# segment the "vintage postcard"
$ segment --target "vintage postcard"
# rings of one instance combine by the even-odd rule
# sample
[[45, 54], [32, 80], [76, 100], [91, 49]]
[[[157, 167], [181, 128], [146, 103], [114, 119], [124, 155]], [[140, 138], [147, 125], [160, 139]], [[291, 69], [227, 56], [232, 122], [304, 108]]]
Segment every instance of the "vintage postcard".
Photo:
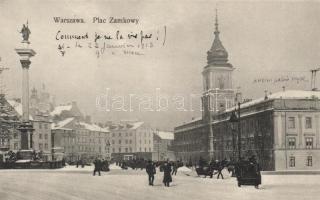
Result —
[[0, 200], [119, 200], [170, 199], [174, 200], [241, 199], [284, 199], [288, 200], [317, 199], [319, 195], [320, 159], [320, 88], [319, 84], [320, 56], [320, 1], [224, 1], [202, 0], [0, 0]]

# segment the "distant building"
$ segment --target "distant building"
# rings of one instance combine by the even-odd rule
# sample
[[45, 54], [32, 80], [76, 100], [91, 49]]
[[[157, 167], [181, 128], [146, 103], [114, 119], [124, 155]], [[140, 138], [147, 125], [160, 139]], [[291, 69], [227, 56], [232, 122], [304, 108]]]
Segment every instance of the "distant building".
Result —
[[50, 112], [53, 106], [53, 102], [52, 104], [51, 99], [49, 92], [46, 89], [44, 84], [42, 84], [42, 86], [40, 90], [38, 90], [35, 88], [34, 87], [31, 91], [30, 100], [30, 113], [32, 113], [33, 115], [40, 114], [38, 113], [49, 115]]
[[154, 132], [154, 138], [153, 140], [154, 146], [153, 150], [154, 148], [153, 157], [152, 155], [153, 160], [162, 161], [167, 160], [171, 160], [171, 161], [175, 160], [174, 152], [170, 148], [174, 139], [174, 135], [173, 132], [163, 131], [158, 131], [158, 130]]
[[83, 122], [79, 121], [75, 118], [71, 117], [73, 118], [68, 118], [59, 122], [52, 124], [52, 139], [54, 142], [52, 148], [63, 148], [65, 156], [67, 162], [74, 162], [81, 159], [87, 161], [91, 161], [98, 157], [109, 160], [111, 158], [110, 145], [109, 138], [110, 140], [110, 133], [106, 128], [102, 128], [94, 124], [90, 124]]
[[85, 121], [85, 118], [81, 112], [76, 102], [74, 100], [73, 102], [63, 105], [61, 105], [54, 107], [50, 113], [51, 117], [52, 115], [53, 121], [59, 121], [63, 120], [67, 118], [73, 117], [79, 120], [84, 121]]
[[154, 145], [153, 144], [153, 130], [146, 123], [138, 121], [132, 121], [128, 122], [123, 122], [118, 124], [114, 124], [108, 127], [111, 133], [111, 144], [112, 148], [111, 151], [113, 159], [118, 161], [122, 160], [139, 159], [152, 159], [152, 154]]
[[[51, 123], [50, 116], [40, 112], [33, 112], [32, 114], [31, 112], [29, 117], [30, 121], [33, 125], [34, 130], [32, 136], [32, 148], [38, 152], [42, 151], [43, 159], [46, 160], [51, 160], [52, 156], [51, 155], [52, 152], [51, 147]], [[17, 115], [18, 115], [20, 119], [22, 115], [22, 104], [18, 101], [20, 100], [8, 100], [8, 102], [14, 109]], [[20, 145], [20, 140], [21, 140], [19, 130], [17, 133], [15, 130], [13, 137], [13, 141], [12, 139], [13, 144], [10, 149], [13, 150], [18, 150], [21, 148]]]

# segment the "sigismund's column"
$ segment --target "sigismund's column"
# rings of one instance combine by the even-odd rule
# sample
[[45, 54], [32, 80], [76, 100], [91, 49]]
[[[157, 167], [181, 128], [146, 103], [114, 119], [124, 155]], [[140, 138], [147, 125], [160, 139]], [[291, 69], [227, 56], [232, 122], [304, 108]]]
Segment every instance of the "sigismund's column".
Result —
[[29, 28], [28, 27], [28, 21], [27, 24], [23, 24], [23, 28], [22, 28], [20, 33], [22, 34], [23, 39], [19, 48], [15, 49], [15, 50], [20, 57], [20, 61], [22, 68], [22, 123], [20, 127], [18, 129], [20, 130], [21, 134], [21, 149], [23, 150], [32, 149], [32, 140], [33, 126], [31, 122], [30, 124], [29, 113], [29, 70], [31, 62], [29, 59], [37, 53], [32, 49], [30, 48], [29, 47], [30, 42], [28, 41], [30, 33], [31, 33]]

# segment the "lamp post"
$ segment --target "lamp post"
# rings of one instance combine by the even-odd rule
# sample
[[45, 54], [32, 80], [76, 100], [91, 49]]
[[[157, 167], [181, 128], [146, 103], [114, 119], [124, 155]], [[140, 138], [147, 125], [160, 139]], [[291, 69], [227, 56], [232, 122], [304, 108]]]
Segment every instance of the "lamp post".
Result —
[[[241, 159], [241, 131], [240, 114], [240, 102], [238, 103], [238, 107], [237, 114], [239, 116], [236, 116], [235, 111], [233, 112], [232, 113], [230, 117], [229, 122], [233, 123], [232, 124], [232, 127], [235, 127], [236, 122], [238, 126], [238, 161], [242, 160]], [[233, 152], [235, 155], [235, 138], [233, 133]]]
[[241, 125], [240, 121], [241, 123], [240, 110], [240, 102], [238, 102], [238, 159], [240, 162], [241, 158]]
[[232, 111], [229, 122], [231, 123], [231, 127], [232, 139], [232, 158], [234, 162], [236, 159], [236, 139], [235, 135], [236, 129], [235, 131], [236, 127], [237, 123], [238, 123], [238, 119], [234, 111], [233, 113]]

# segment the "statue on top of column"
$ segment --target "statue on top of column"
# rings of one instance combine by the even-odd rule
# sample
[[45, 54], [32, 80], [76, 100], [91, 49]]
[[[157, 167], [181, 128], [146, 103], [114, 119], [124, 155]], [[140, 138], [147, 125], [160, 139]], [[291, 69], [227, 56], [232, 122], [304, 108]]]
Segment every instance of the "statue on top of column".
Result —
[[22, 42], [25, 43], [23, 42], [28, 43], [29, 43], [28, 38], [29, 40], [29, 35], [31, 34], [30, 29], [28, 27], [28, 20], [26, 24], [27, 25], [23, 24], [23, 26], [20, 32], [22, 34], [23, 40]]

